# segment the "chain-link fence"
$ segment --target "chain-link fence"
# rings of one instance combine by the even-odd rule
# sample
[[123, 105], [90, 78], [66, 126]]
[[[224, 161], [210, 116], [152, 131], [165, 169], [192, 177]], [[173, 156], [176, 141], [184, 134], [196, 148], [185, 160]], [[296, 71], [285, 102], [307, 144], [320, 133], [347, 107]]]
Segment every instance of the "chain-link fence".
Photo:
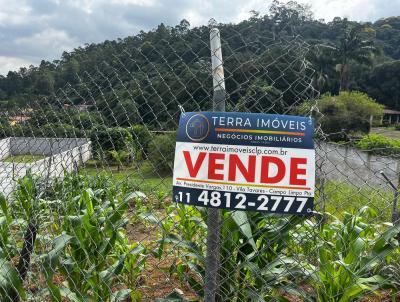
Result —
[[[31, 100], [30, 106], [2, 113], [12, 124], [1, 127], [0, 154], [0, 187], [4, 196], [0, 200], [0, 301], [204, 301], [206, 276], [212, 268], [216, 285], [210, 301], [266, 301], [391, 301], [397, 297], [400, 279], [397, 216], [397, 199], [398, 157], [371, 154], [355, 147], [351, 140], [340, 144], [329, 142], [321, 127], [316, 127], [316, 178], [315, 214], [310, 217], [218, 210], [218, 251], [207, 251], [207, 217], [211, 210], [173, 203], [171, 193], [175, 138], [180, 114], [185, 111], [213, 111], [213, 76], [211, 64], [210, 29], [206, 26], [190, 29], [183, 23], [173, 28], [160, 27], [155, 31], [116, 42], [107, 42], [101, 47], [93, 45], [75, 53], [84, 68], [70, 79], [70, 83], [52, 97]], [[289, 30], [272, 24], [266, 19], [234, 25], [214, 24], [221, 32], [226, 111], [289, 114], [301, 112], [307, 116], [317, 116], [319, 93], [313, 88], [316, 78], [308, 58], [310, 46]], [[300, 112], [298, 107], [306, 101], [313, 105]], [[215, 267], [210, 267], [210, 253], [214, 253]]]

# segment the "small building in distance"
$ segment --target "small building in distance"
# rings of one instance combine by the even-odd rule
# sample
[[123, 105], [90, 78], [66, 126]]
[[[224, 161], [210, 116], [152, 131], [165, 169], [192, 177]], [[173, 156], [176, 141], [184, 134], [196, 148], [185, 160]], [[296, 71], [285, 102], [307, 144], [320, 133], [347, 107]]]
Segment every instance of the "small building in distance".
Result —
[[383, 111], [383, 115], [382, 117], [381, 124], [388, 124], [388, 125], [400, 123], [400, 111], [389, 109], [385, 108]]
[[21, 115], [17, 115], [11, 116], [8, 118], [9, 122], [10, 125], [13, 126], [17, 124], [21, 123], [30, 119], [31, 117], [24, 114], [19, 114]]
[[88, 112], [92, 106], [93, 105], [83, 104], [75, 105], [67, 104], [63, 104], [63, 108], [66, 109], [67, 109], [71, 108], [76, 109], [80, 112]]
[[19, 112], [15, 112], [14, 114], [5, 113], [7, 114], [3, 115], [8, 117], [9, 124], [12, 126], [16, 126], [15, 125], [26, 121], [30, 119], [30, 113], [34, 110], [31, 108], [27, 108], [29, 109], [24, 109]]

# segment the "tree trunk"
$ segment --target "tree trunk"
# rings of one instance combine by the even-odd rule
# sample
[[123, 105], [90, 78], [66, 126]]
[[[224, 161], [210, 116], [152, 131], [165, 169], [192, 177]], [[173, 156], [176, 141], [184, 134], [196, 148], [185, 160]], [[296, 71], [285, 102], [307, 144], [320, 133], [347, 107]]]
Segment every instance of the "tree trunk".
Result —
[[36, 238], [37, 232], [37, 224], [35, 220], [31, 220], [28, 225], [27, 232], [26, 230], [24, 241], [24, 245], [22, 250], [21, 251], [20, 257], [17, 269], [22, 280], [26, 279], [25, 278], [30, 265], [31, 256]]
[[[36, 238], [38, 226], [36, 220], [33, 219], [29, 221], [28, 227], [25, 233], [24, 244], [20, 254], [19, 263], [18, 261], [17, 270], [22, 283], [25, 279], [30, 266], [31, 258]], [[12, 301], [16, 302], [20, 301], [18, 292], [15, 289], [11, 296]]]
[[349, 89], [349, 67], [347, 63], [343, 63], [341, 66], [340, 71], [340, 91], [348, 91]]

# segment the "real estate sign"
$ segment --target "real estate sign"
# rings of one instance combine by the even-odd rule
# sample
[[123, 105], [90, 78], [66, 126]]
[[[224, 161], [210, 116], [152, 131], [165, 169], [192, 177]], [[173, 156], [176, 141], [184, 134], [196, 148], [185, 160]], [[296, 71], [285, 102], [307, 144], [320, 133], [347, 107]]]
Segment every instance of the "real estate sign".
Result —
[[312, 212], [313, 206], [315, 179], [315, 155], [313, 139], [313, 119], [297, 116], [223, 112], [188, 112], [181, 115], [177, 137], [174, 166], [173, 185], [173, 197], [176, 202], [197, 206], [239, 210], [251, 210], [275, 213], [308, 214]]

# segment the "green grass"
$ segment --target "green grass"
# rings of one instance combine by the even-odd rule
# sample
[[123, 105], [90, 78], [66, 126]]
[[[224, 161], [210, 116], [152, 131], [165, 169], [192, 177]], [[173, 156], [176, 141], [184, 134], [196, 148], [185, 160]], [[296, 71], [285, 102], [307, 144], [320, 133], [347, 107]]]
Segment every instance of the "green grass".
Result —
[[41, 160], [45, 158], [45, 156], [41, 155], [34, 155], [28, 154], [24, 154], [22, 155], [14, 155], [10, 156], [5, 159], [1, 160], [4, 162], [21, 163], [30, 163]]
[[[330, 181], [326, 183], [324, 190], [325, 197], [326, 211], [336, 216], [341, 217], [345, 211], [353, 214], [362, 207], [368, 206], [377, 211], [379, 220], [384, 221], [390, 221], [393, 201], [393, 192], [389, 190], [385, 190], [369, 187], [366, 185], [358, 187], [343, 182], [339, 183], [339, 182]], [[320, 210], [318, 203], [320, 194], [320, 187], [317, 185], [315, 199], [316, 209]]]
[[379, 134], [387, 137], [393, 139], [400, 139], [400, 131], [397, 130], [393, 127], [375, 127], [371, 128], [370, 134]]
[[158, 175], [154, 172], [145, 164], [139, 167], [125, 166], [119, 171], [117, 165], [102, 166], [97, 162], [93, 160], [85, 163], [85, 168], [79, 169], [81, 174], [91, 176], [102, 176], [111, 179], [116, 182], [125, 182], [135, 187], [139, 190], [147, 194], [161, 192], [169, 193], [172, 189], [172, 175]]

